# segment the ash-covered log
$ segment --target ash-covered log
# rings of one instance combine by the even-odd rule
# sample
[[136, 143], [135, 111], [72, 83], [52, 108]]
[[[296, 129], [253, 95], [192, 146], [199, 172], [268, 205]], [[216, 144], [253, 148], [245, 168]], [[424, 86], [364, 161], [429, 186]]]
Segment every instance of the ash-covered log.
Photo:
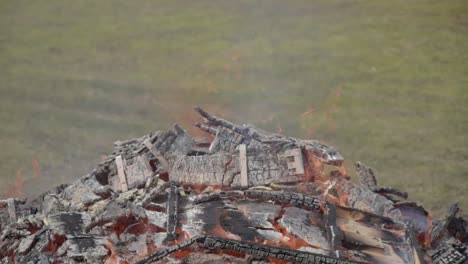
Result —
[[452, 206], [445, 220], [432, 220], [431, 215], [420, 205], [407, 199], [407, 193], [388, 187], [379, 187], [374, 170], [362, 162], [355, 163], [360, 184], [353, 183], [343, 171], [343, 157], [335, 148], [313, 140], [304, 140], [266, 132], [249, 125], [238, 125], [196, 108], [204, 121], [196, 126], [212, 136], [203, 138], [194, 138], [178, 125], [167, 131], [159, 131], [134, 139], [115, 142], [113, 153], [89, 174], [72, 184], [58, 187], [32, 200], [10, 199], [0, 201], [0, 263], [141, 263], [393, 263], [463, 263], [467, 261], [467, 236], [468, 222], [457, 216], [459, 208]]

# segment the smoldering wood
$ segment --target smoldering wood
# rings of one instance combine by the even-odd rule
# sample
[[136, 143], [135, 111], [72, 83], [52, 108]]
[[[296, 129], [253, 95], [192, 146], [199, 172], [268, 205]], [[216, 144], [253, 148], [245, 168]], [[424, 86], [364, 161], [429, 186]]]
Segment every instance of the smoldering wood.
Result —
[[[196, 184], [245, 187], [250, 186], [268, 185], [274, 182], [291, 183], [297, 182], [301, 179], [296, 173], [290, 174], [286, 158], [282, 159], [275, 154], [265, 151], [246, 151], [246, 159], [241, 165], [240, 154], [222, 154], [194, 156], [181, 156], [174, 159], [169, 180], [181, 183]], [[243, 179], [241, 171], [242, 169], [246, 170]]]
[[[330, 241], [327, 237], [327, 233], [323, 229], [324, 223], [318, 223], [312, 224], [309, 219], [313, 217], [310, 212], [303, 209], [293, 207], [285, 208], [282, 216], [279, 220], [279, 223], [285, 228], [287, 232], [296, 236], [302, 239], [309, 244], [315, 248], [321, 249], [323, 253], [328, 255], [332, 248]], [[324, 220], [316, 218], [319, 221]]]
[[[467, 221], [455, 215], [458, 210], [455, 206], [448, 215], [446, 221], [430, 222], [430, 215], [419, 205], [406, 201], [406, 194], [393, 188], [379, 187], [374, 170], [361, 162], [361, 169], [368, 179], [360, 185], [353, 184], [344, 173], [322, 172], [323, 164], [338, 165], [344, 160], [336, 150], [315, 140], [305, 140], [269, 133], [249, 125], [237, 125], [198, 109], [205, 121], [198, 126], [215, 138], [193, 138], [177, 124], [167, 131], [157, 131], [142, 137], [115, 143], [113, 152], [89, 174], [73, 184], [57, 188], [23, 204], [15, 201], [16, 223], [9, 223], [8, 202], [0, 202], [0, 218], [3, 222], [0, 228], [0, 264], [12, 260], [16, 263], [71, 263], [81, 261], [96, 263], [127, 261], [132, 263], [144, 255], [143, 263], [149, 263], [165, 257], [175, 263], [190, 261], [184, 254], [195, 253], [214, 261], [213, 254], [224, 256], [236, 252], [248, 262], [268, 263], [274, 259], [303, 263], [423, 263], [425, 257], [441, 263], [467, 258], [466, 241]], [[121, 192], [119, 172], [124, 172], [127, 189]], [[426, 236], [429, 229], [435, 234], [432, 238]]]

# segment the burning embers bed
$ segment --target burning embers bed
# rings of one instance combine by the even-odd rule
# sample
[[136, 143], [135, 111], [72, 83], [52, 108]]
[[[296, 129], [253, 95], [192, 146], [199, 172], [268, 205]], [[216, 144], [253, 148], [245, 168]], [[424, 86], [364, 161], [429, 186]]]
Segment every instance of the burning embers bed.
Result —
[[8, 199], [0, 202], [0, 260], [3, 263], [224, 263], [467, 263], [467, 221], [457, 217], [458, 207], [452, 206], [445, 221], [432, 221], [431, 216], [421, 207], [414, 203], [406, 201], [407, 194], [392, 188], [378, 186], [372, 169], [361, 163], [356, 163], [356, 170], [360, 178], [360, 185], [350, 182], [342, 166], [343, 157], [333, 148], [312, 140], [302, 140], [268, 133], [250, 126], [240, 126], [213, 116], [197, 108], [205, 121], [197, 127], [209, 133], [209, 138], [193, 138], [177, 125], [170, 131], [153, 133], [138, 139], [115, 143], [115, 152], [91, 173], [73, 184], [56, 188], [31, 201]]

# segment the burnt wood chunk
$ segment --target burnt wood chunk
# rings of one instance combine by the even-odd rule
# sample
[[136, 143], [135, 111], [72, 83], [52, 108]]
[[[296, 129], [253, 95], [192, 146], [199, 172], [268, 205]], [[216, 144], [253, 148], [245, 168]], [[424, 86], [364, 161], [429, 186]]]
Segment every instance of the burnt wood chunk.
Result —
[[85, 227], [89, 225], [91, 221], [90, 217], [87, 213], [69, 212], [62, 212], [57, 214], [49, 215], [48, 218], [49, 228], [60, 233], [74, 235], [81, 234], [85, 232]]
[[390, 195], [394, 195], [406, 199], [408, 198], [408, 194], [397, 189], [392, 187], [385, 187], [387, 186], [382, 187], [378, 186], [377, 183], [376, 176], [372, 168], [363, 163], [359, 161], [355, 163], [355, 169], [358, 176], [359, 177], [359, 181], [362, 186], [366, 187], [375, 192], [384, 196], [389, 199], [394, 199]]
[[[393, 202], [367, 188], [362, 187], [355, 184], [348, 180], [341, 178], [336, 178], [331, 181], [324, 195], [325, 199], [330, 202], [333, 203], [348, 207], [355, 208], [362, 211], [372, 213], [383, 216], [396, 219], [402, 219], [403, 217], [401, 212], [395, 207]], [[340, 201], [340, 197], [345, 198]]]
[[359, 181], [361, 185], [369, 188], [373, 188], [377, 187], [377, 182], [376, 177], [372, 169], [365, 164], [359, 161], [355, 163], [355, 169], [357, 174], [359, 178]]
[[278, 221], [289, 233], [294, 235], [300, 238], [315, 248], [319, 248], [328, 253], [331, 248], [330, 244], [323, 229], [323, 223], [318, 223], [312, 224], [310, 219], [313, 218], [321, 222], [322, 220], [317, 217], [312, 215], [312, 213], [307, 211], [303, 209], [293, 207], [289, 207], [284, 209], [283, 217]]
[[67, 256], [79, 262], [94, 263], [98, 263], [103, 260], [101, 259], [107, 256], [107, 250], [104, 245], [106, 244], [105, 240], [97, 236], [89, 235], [75, 235], [71, 236], [68, 236], [66, 242], [68, 247], [67, 250]]

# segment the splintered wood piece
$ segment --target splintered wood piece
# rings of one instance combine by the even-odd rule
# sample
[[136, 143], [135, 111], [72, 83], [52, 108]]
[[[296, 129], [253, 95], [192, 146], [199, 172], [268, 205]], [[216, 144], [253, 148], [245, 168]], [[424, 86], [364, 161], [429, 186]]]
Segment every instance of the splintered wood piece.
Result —
[[248, 173], [247, 158], [247, 151], [246, 146], [245, 144], [241, 144], [240, 146], [239, 144], [239, 157], [240, 173], [241, 177], [240, 179], [240, 183], [242, 187], [248, 187], [249, 185]]
[[15, 223], [17, 221], [16, 208], [14, 199], [10, 198], [11, 199], [7, 199], [8, 209], [9, 216], [10, 220], [10, 223]]
[[148, 149], [159, 161], [165, 170], [168, 172], [170, 167], [168, 162], [164, 157], [156, 148], [151, 142], [149, 139], [146, 139], [143, 143]]
[[304, 174], [304, 165], [303, 161], [302, 152], [300, 148], [296, 148], [292, 149], [286, 150], [282, 156], [287, 159], [287, 163], [288, 171], [290, 175], [299, 175]]
[[117, 168], [120, 186], [120, 190], [124, 192], [128, 191], [127, 181], [126, 178], [125, 171], [124, 162], [121, 155], [120, 155], [115, 158], [115, 160]]

